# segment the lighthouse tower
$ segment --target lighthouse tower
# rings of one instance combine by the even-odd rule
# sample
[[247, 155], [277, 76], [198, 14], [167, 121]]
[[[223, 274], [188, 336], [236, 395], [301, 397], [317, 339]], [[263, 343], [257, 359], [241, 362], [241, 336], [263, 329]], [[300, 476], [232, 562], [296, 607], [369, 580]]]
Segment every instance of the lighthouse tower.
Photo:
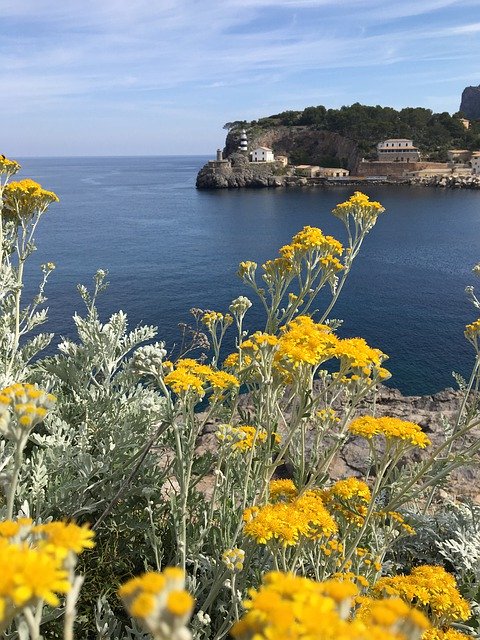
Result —
[[245, 129], [242, 129], [240, 140], [239, 149], [239, 151], [244, 152], [246, 153], [248, 150], [248, 146], [247, 137]]

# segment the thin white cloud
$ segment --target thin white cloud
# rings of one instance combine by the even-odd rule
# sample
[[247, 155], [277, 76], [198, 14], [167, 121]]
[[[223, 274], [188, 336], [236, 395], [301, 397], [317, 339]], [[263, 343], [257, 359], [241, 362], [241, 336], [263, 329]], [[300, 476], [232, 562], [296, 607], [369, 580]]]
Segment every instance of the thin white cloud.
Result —
[[[0, 7], [0, 52], [3, 62], [0, 72], [1, 91], [10, 98], [0, 108], [7, 116], [13, 106], [19, 113], [52, 108], [66, 114], [73, 109], [90, 111], [95, 116], [92, 105], [132, 112], [152, 112], [156, 104], [161, 111], [168, 102], [215, 100], [231, 95], [241, 112], [258, 109], [262, 94], [265, 111], [296, 91], [292, 100], [297, 105], [320, 102], [308, 85], [308, 75], [335, 70], [372, 69], [372, 77], [380, 70], [414, 62], [416, 67], [406, 85], [414, 85], [427, 66], [460, 62], [463, 77], [476, 68], [471, 41], [480, 31], [480, 23], [468, 19], [473, 0], [406, 0], [399, 2], [384, 0], [171, 0], [156, 2], [149, 0], [68, 0], [2, 0]], [[457, 25], [436, 18], [452, 8], [457, 8]], [[341, 99], [345, 92], [333, 86], [322, 91], [322, 96]], [[249, 104], [242, 101], [241, 92], [252, 95], [251, 87], [259, 87], [259, 97]], [[378, 93], [377, 102], [383, 102], [382, 86], [365, 86], [365, 95]], [[304, 91], [298, 96], [299, 76], [304, 76]], [[434, 68], [430, 80], [442, 77]], [[344, 82], [342, 71], [337, 81]], [[352, 93], [350, 102], [358, 98]]]

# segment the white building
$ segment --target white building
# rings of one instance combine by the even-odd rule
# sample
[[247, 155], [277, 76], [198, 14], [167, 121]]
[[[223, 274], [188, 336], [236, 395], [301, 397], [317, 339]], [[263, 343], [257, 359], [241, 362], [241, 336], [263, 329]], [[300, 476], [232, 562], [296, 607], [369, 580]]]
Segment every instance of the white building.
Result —
[[470, 161], [472, 169], [472, 173], [476, 175], [480, 175], [480, 155], [479, 155], [473, 154], [475, 155], [472, 155], [471, 161]]
[[378, 143], [377, 148], [378, 160], [382, 162], [416, 162], [420, 160], [420, 154], [418, 148], [413, 145], [413, 141], [409, 139], [389, 139], [382, 142]]
[[273, 150], [267, 147], [260, 147], [254, 150], [253, 150], [251, 155], [252, 157], [252, 162], [274, 162], [275, 160]]

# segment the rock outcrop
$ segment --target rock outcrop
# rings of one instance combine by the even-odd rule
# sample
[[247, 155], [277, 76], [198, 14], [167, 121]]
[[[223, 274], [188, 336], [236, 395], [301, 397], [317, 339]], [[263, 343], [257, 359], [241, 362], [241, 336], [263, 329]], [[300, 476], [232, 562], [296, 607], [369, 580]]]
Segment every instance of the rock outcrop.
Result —
[[254, 188], [277, 187], [284, 186], [284, 180], [285, 176], [279, 175], [281, 170], [280, 166], [276, 163], [257, 164], [249, 162], [245, 154], [238, 152], [230, 155], [227, 162], [209, 162], [201, 169], [197, 176], [196, 185], [198, 189], [209, 189], [238, 188], [245, 187]]
[[428, 186], [448, 188], [480, 189], [480, 175], [454, 176], [456, 175], [434, 175], [432, 176], [420, 176], [409, 179], [409, 183], [413, 185]]
[[476, 120], [480, 119], [480, 85], [478, 86], [472, 86], [466, 87], [462, 93], [460, 110], [468, 120]]

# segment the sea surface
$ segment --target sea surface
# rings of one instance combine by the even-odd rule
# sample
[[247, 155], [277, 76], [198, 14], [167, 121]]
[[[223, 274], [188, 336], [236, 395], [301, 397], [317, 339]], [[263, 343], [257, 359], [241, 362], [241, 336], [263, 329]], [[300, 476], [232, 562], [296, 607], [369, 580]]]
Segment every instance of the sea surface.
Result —
[[[27, 266], [25, 296], [31, 295], [39, 278], [39, 264], [52, 260], [57, 266], [47, 287], [49, 319], [46, 329], [60, 336], [76, 336], [71, 317], [75, 311], [82, 312], [82, 302], [76, 290], [77, 282], [90, 286], [96, 268], [108, 269], [110, 286], [99, 302], [103, 319], [120, 308], [128, 314], [130, 327], [143, 323], [158, 325], [158, 337], [171, 347], [180, 340], [179, 322], [189, 322], [189, 308], [196, 307], [225, 311], [235, 296], [252, 294], [235, 275], [239, 261], [250, 259], [262, 264], [305, 225], [313, 225], [345, 241], [344, 225], [329, 213], [335, 205], [349, 197], [354, 189], [343, 186], [311, 190], [274, 190], [196, 191], [195, 176], [208, 157], [157, 157], [48, 158], [20, 159], [23, 168], [19, 177], [31, 177], [60, 196], [60, 204], [52, 205], [42, 221], [37, 234], [38, 249]], [[468, 377], [473, 361], [473, 350], [463, 337], [464, 325], [478, 316], [464, 294], [465, 287], [476, 283], [471, 269], [480, 259], [480, 191], [446, 190], [432, 188], [382, 185], [363, 189], [370, 197], [381, 201], [387, 210], [366, 240], [332, 316], [343, 319], [340, 336], [361, 336], [391, 356], [386, 366], [394, 373], [390, 383], [408, 394], [431, 394], [454, 384], [452, 370]], [[247, 315], [250, 330], [263, 328], [264, 318], [258, 303]], [[319, 298], [318, 307], [323, 309], [327, 299]]]

